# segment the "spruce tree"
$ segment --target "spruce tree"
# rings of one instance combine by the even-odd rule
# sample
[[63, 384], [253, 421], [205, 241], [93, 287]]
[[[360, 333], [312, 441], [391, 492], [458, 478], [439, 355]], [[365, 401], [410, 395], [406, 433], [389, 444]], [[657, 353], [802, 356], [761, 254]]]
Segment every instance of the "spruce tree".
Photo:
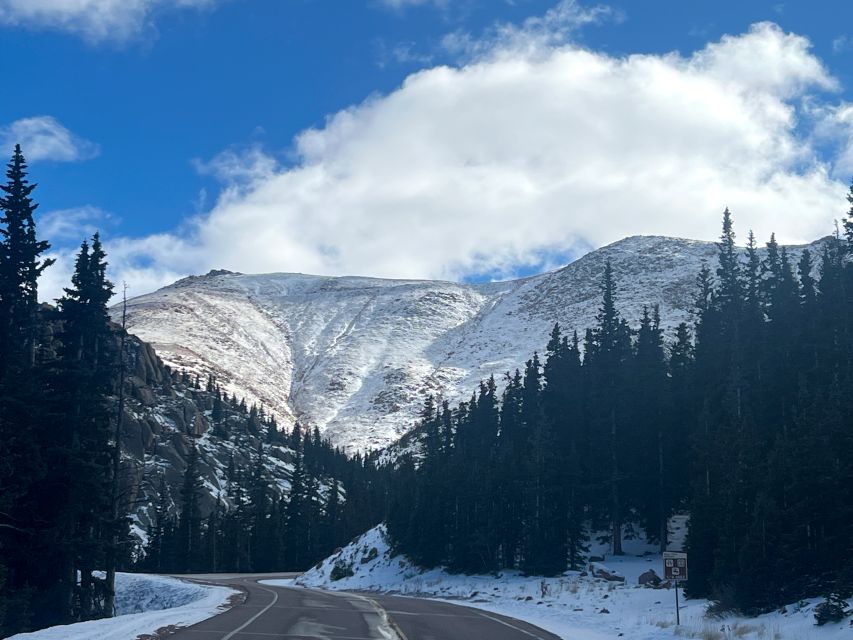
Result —
[[27, 167], [20, 145], [16, 145], [13, 156], [7, 167], [7, 183], [0, 186], [4, 195], [0, 197], [0, 289], [0, 362], [7, 366], [15, 362], [28, 366], [34, 365], [35, 355], [36, 325], [35, 316], [38, 304], [38, 278], [55, 259], [41, 257], [50, 247], [47, 241], [37, 239], [33, 214], [38, 206], [30, 197], [36, 186], [27, 180]]
[[597, 317], [595, 329], [590, 333], [584, 364], [589, 365], [590, 389], [595, 391], [593, 417], [595, 425], [598, 455], [602, 456], [601, 469], [608, 469], [608, 513], [611, 548], [614, 555], [622, 555], [622, 541], [624, 512], [623, 487], [625, 477], [621, 457], [626, 443], [620, 427], [624, 418], [624, 397], [619, 394], [626, 370], [624, 365], [631, 353], [630, 331], [616, 308], [616, 285], [611, 262], [606, 263], [601, 289], [602, 301]]
[[[93, 238], [91, 250], [85, 241], [77, 257], [71, 286], [58, 302], [62, 330], [60, 334], [60, 361], [54, 381], [57, 414], [63, 415], [64, 435], [57, 441], [56, 458], [59, 462], [49, 472], [59, 478], [66, 476], [65, 489], [66, 507], [59, 526], [73, 532], [68, 541], [65, 583], [66, 593], [75, 590], [76, 575], [80, 574], [80, 587], [76, 591], [75, 617], [82, 619], [112, 615], [112, 611], [103, 611], [104, 590], [111, 587], [93, 575], [94, 570], [105, 568], [106, 559], [115, 560], [113, 532], [119, 525], [113, 516], [112, 493], [112, 447], [120, 444], [112, 442], [112, 418], [108, 398], [112, 391], [117, 357], [116, 342], [109, 325], [107, 305], [112, 293], [112, 285], [106, 277], [106, 258], [97, 233]], [[107, 601], [111, 601], [112, 594], [107, 594]]]
[[201, 546], [201, 532], [202, 520], [199, 501], [202, 482], [199, 470], [199, 463], [198, 450], [194, 440], [191, 439], [181, 486], [181, 507], [178, 525], [178, 555], [177, 559], [181, 572], [190, 573], [197, 569], [202, 551]]

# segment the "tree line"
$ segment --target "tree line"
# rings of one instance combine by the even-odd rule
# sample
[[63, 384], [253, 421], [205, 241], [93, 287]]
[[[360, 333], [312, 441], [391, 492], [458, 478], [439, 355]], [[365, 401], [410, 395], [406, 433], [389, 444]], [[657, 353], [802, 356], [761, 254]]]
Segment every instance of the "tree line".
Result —
[[[224, 392], [212, 377], [207, 380], [206, 393], [213, 396], [210, 411], [211, 437], [232, 441], [236, 449], [255, 443], [254, 465], [247, 469], [234, 462], [228, 472], [228, 489], [213, 509], [205, 509], [195, 432], [182, 435], [190, 442], [186, 470], [178, 497], [162, 482], [146, 549], [140, 557], [133, 558], [128, 513], [131, 508], [121, 484], [127, 481], [121, 455], [126, 333], [110, 321], [108, 306], [115, 287], [108, 279], [106, 255], [99, 234], [81, 243], [70, 284], [55, 305], [38, 303], [38, 278], [54, 261], [46, 255], [51, 245], [36, 234], [34, 185], [27, 180], [27, 165], [20, 147], [16, 145], [0, 195], [0, 593], [0, 636], [114, 615], [116, 570], [187, 571], [304, 569], [323, 558], [337, 546], [381, 520], [384, 490], [381, 473], [361, 456], [351, 459], [314, 433], [305, 433], [298, 427], [286, 435], [271, 415]], [[266, 467], [271, 447], [278, 445], [293, 449], [292, 471], [288, 491], [275, 490]], [[203, 390], [199, 378], [172, 371], [169, 384], [178, 391]]]
[[[192, 442], [179, 492], [173, 497], [164, 478], [160, 479], [152, 523], [147, 532], [148, 542], [133, 569], [158, 573], [265, 572], [304, 570], [329, 555], [336, 549], [380, 521], [382, 517], [385, 476], [368, 460], [359, 454], [349, 457], [322, 438], [318, 430], [303, 430], [298, 423], [289, 433], [278, 430], [274, 418], [267, 419], [254, 407], [247, 410], [244, 403], [228, 399], [211, 377], [206, 388], [215, 395], [212, 414], [214, 435], [234, 438], [234, 442], [245, 450], [253, 446], [243, 436], [256, 436], [251, 466], [241, 467], [231, 455], [225, 475], [225, 491], [217, 495], [214, 507], [203, 514], [201, 499], [205, 491], [202, 485], [197, 446]], [[288, 487], [283, 491], [269, 472], [272, 445], [284, 445], [292, 454]], [[234, 413], [246, 419], [235, 421]]]
[[620, 314], [611, 264], [603, 272], [601, 304], [594, 325], [580, 335], [555, 325], [543, 359], [535, 353], [523, 369], [506, 374], [501, 393], [494, 378], [482, 382], [470, 399], [455, 406], [427, 398], [417, 430], [424, 452], [401, 459], [391, 490], [387, 525], [395, 546], [423, 566], [446, 565], [457, 571], [480, 573], [513, 568], [528, 574], [549, 575], [583, 568], [592, 535], [599, 535], [618, 556], [623, 539], [640, 534], [666, 549], [670, 515], [689, 512], [690, 596], [714, 598], [724, 607], [755, 613], [808, 596], [853, 590], [853, 265], [853, 215], [845, 222], [845, 234], [826, 239], [818, 257], [805, 248], [794, 265], [790, 253], [772, 237], [761, 252], [751, 232], [744, 252], [736, 247], [731, 213], [725, 210], [715, 270], [706, 265], [697, 276], [693, 322], [681, 324], [667, 341], [657, 307], [646, 307], [635, 330]]
[[109, 324], [107, 305], [114, 288], [107, 279], [105, 254], [98, 234], [81, 244], [70, 285], [54, 307], [38, 304], [38, 278], [54, 261], [44, 256], [50, 245], [37, 237], [33, 213], [37, 207], [31, 196], [35, 186], [27, 181], [27, 165], [18, 145], [7, 169], [0, 202], [0, 431], [0, 628], [4, 633], [99, 617], [113, 609], [114, 586], [93, 573], [117, 562], [119, 541], [127, 529], [126, 519], [114, 511], [116, 471], [113, 465], [114, 407], [106, 401], [112, 392], [118, 354]]

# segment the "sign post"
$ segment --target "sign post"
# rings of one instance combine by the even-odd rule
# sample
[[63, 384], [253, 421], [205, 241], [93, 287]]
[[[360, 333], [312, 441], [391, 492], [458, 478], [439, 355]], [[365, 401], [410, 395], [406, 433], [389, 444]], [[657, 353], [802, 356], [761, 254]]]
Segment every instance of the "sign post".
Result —
[[667, 552], [663, 552], [664, 570], [664, 579], [675, 583], [675, 593], [676, 605], [677, 625], [680, 625], [680, 611], [678, 597], [678, 582], [687, 579], [688, 575], [687, 553], [683, 552]]

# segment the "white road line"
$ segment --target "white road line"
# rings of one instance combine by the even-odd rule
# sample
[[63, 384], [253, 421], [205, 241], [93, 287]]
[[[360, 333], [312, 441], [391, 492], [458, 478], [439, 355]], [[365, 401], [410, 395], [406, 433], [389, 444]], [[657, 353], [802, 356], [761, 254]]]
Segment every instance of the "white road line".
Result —
[[273, 594], [274, 597], [272, 602], [252, 617], [240, 627], [223, 636], [222, 640], [230, 640], [235, 635], [244, 629], [275, 605], [279, 597], [277, 592], [258, 585], [257, 586], [261, 589]]
[[314, 589], [302, 587], [308, 591], [337, 597], [346, 599], [353, 598], [367, 603], [374, 609], [380, 620], [377, 630], [384, 636], [386, 640], [408, 640], [403, 632], [393, 621], [388, 615], [386, 609], [373, 599], [357, 594], [350, 592], [339, 592]]
[[485, 613], [481, 610], [477, 612], [484, 617], [520, 632], [533, 638], [537, 640], [546, 640], [540, 636], [523, 629], [498, 618], [491, 616]]
[[[419, 612], [385, 609], [389, 615], [395, 615], [414, 616], [418, 617], [422, 616], [439, 617], [466, 618], [476, 618], [481, 617], [479, 613], [474, 614], [456, 613], [428, 612]], [[465, 608], [462, 606], [457, 606], [457, 608], [461, 609]]]

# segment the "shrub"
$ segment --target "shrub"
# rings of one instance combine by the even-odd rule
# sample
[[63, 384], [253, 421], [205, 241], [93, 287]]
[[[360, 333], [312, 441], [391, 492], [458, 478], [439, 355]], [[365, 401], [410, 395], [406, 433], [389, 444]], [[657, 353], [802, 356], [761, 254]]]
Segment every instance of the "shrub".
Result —
[[378, 550], [376, 547], [372, 547], [367, 554], [363, 556], [361, 560], [361, 564], [365, 564], [377, 558], [378, 556]]
[[330, 576], [331, 581], [337, 581], [345, 578], [354, 576], [354, 572], [351, 565], [343, 562], [337, 562], [333, 567]]
[[835, 593], [826, 597], [825, 601], [816, 605], [814, 615], [817, 627], [828, 623], [839, 622], [851, 613], [848, 609], [848, 604], [839, 594]]

